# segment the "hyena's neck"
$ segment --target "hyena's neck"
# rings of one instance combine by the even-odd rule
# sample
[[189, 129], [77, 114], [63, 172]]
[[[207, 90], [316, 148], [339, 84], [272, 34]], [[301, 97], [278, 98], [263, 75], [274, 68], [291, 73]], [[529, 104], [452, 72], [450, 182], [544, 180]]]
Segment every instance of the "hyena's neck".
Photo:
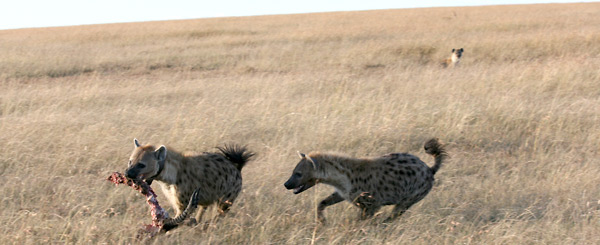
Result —
[[459, 58], [457, 54], [455, 53], [453, 53], [451, 57], [452, 64], [455, 64], [459, 62]]
[[180, 162], [181, 154], [178, 153], [173, 151], [168, 151], [167, 154], [167, 158], [165, 161], [164, 166], [161, 173], [155, 178], [158, 181], [164, 182], [164, 183], [172, 185], [175, 184], [178, 176], [178, 171], [180, 168], [181, 160]]
[[347, 157], [343, 156], [332, 155], [328, 155], [318, 154], [320, 155], [311, 156], [317, 163], [317, 177], [320, 183], [329, 184], [327, 185], [333, 186], [336, 190], [342, 194], [345, 194], [349, 192], [351, 188], [350, 176], [352, 171], [347, 161]]

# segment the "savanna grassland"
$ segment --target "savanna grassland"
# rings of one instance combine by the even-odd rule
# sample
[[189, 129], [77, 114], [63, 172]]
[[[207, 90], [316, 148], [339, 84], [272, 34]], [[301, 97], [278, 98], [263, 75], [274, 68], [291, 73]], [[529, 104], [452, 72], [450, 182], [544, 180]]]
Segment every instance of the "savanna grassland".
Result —
[[[116, 24], [0, 31], [0, 220], [0, 242], [24, 244], [53, 243], [136, 243], [136, 232], [140, 225], [150, 223], [149, 209], [141, 195], [130, 188], [110, 184], [105, 179], [111, 172], [124, 170], [136, 136], [142, 143], [164, 144], [180, 151], [212, 151], [224, 143], [240, 143], [259, 154], [242, 171], [245, 187], [226, 218], [210, 223], [206, 230], [185, 226], [146, 242], [160, 244], [480, 244], [600, 244], [600, 17], [600, 3], [589, 3], [368, 11]], [[392, 224], [381, 224], [392, 208], [386, 207], [371, 220], [357, 221], [359, 210], [345, 202], [326, 209], [327, 225], [318, 225], [315, 219], [316, 204], [333, 190], [320, 185], [296, 196], [282, 186], [298, 160], [296, 151], [335, 151], [357, 156], [375, 156], [392, 152], [411, 152], [431, 165], [433, 160], [421, 147], [429, 137], [438, 137], [446, 143], [451, 158], [436, 175], [436, 184], [429, 195]], [[459, 68], [441, 69], [440, 62], [449, 56], [452, 48], [466, 49]], [[172, 212], [160, 190], [158, 200]], [[211, 208], [205, 219], [217, 215]]]

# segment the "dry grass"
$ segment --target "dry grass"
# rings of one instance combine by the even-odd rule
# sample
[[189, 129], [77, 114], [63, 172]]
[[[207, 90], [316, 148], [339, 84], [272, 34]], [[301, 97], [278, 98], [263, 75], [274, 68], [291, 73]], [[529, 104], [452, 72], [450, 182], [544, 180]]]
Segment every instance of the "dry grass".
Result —
[[[600, 244], [600, 39], [600, 3], [375, 11], [160, 22], [0, 31], [0, 205], [0, 241], [18, 243], [135, 243], [135, 232], [139, 224], [150, 223], [148, 208], [140, 195], [130, 189], [111, 185], [103, 179], [113, 171], [123, 171], [135, 136], [144, 142], [167, 144], [181, 150], [207, 151], [227, 141], [246, 144], [260, 155], [243, 170], [244, 190], [229, 216], [204, 231], [187, 226], [148, 242], [160, 244], [212, 243], [289, 244], [401, 244], [529, 244], [533, 243]], [[332, 190], [323, 185], [296, 196], [282, 187], [298, 159], [294, 151], [333, 150], [360, 156], [409, 151], [432, 163], [421, 147], [425, 140], [434, 135], [447, 142], [452, 159], [437, 173], [437, 183], [430, 195], [390, 226], [380, 224], [390, 207], [370, 221], [357, 221], [358, 210], [343, 202], [326, 210], [330, 224], [318, 227], [315, 221], [315, 204]], [[466, 48], [458, 69], [441, 69], [438, 63], [458, 47]], [[159, 200], [166, 206], [165, 198], [159, 192]]]

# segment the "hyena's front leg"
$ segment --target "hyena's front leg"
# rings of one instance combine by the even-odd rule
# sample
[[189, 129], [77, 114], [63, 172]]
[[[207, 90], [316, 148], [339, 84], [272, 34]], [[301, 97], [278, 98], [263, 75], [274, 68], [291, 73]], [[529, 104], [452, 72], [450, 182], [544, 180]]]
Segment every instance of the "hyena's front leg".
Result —
[[324, 223], [326, 219], [325, 218], [323, 214], [323, 210], [328, 206], [338, 203], [344, 200], [337, 192], [335, 192], [320, 202], [318, 206], [317, 213], [318, 220], [322, 223]]
[[193, 220], [197, 223], [201, 222], [202, 220], [203, 215], [205, 214], [208, 207], [209, 206], [202, 206], [202, 209], [198, 211], [195, 217], [195, 220]]

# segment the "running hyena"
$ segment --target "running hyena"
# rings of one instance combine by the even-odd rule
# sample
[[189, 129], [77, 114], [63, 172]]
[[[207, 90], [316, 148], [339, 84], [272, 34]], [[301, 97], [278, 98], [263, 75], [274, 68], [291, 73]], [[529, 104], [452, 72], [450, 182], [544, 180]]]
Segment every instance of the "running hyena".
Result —
[[430, 168], [417, 157], [406, 153], [394, 153], [375, 158], [354, 158], [338, 154], [312, 153], [306, 155], [299, 152], [301, 159], [295, 168], [292, 175], [284, 185], [288, 189], [293, 189], [294, 194], [300, 193], [319, 183], [324, 183], [335, 187], [335, 192], [320, 202], [317, 210], [317, 214], [320, 221], [325, 221], [323, 211], [326, 207], [337, 203], [346, 200], [356, 205], [362, 210], [361, 219], [373, 216], [383, 205], [395, 205], [393, 212], [386, 222], [392, 220], [401, 215], [412, 205], [424, 198], [432, 188], [434, 176], [447, 156], [443, 146], [438, 139], [434, 138], [426, 142], [424, 146], [426, 152], [434, 156], [435, 164]]
[[452, 49], [452, 54], [450, 58], [448, 58], [442, 62], [442, 65], [445, 67], [454, 67], [458, 65], [462, 56], [464, 49], [462, 48], [458, 49]]
[[135, 148], [129, 159], [129, 166], [126, 171], [126, 177], [133, 179], [142, 179], [150, 184], [155, 179], [162, 188], [165, 195], [173, 206], [177, 217], [181, 214], [193, 193], [198, 189], [198, 204], [204, 207], [198, 213], [196, 220], [200, 220], [203, 213], [209, 205], [216, 203], [221, 214], [225, 213], [235, 200], [241, 190], [242, 184], [241, 170], [254, 154], [243, 147], [234, 145], [218, 147], [219, 153], [183, 154], [172, 150], [168, 150], [164, 145], [157, 148], [151, 145], [140, 145], [138, 141], [134, 139]]

